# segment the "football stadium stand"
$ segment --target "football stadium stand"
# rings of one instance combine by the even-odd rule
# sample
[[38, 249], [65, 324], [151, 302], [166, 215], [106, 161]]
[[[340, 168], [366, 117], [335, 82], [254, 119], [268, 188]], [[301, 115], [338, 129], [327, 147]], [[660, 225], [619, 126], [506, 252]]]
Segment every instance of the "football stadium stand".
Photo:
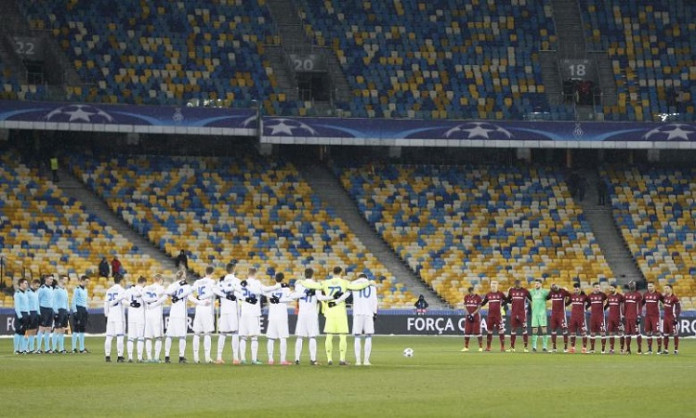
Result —
[[610, 0], [579, 0], [589, 49], [607, 51], [612, 61], [612, 67], [618, 91], [618, 104], [605, 109], [605, 118], [612, 120], [620, 119], [633, 120], [653, 120], [655, 114], [678, 113], [683, 117], [692, 117], [694, 110], [693, 99], [696, 95], [696, 71], [693, 48], [696, 44], [696, 27], [694, 9], [688, 2], [678, 2], [666, 0], [640, 0], [632, 1]]
[[105, 199], [108, 205], [139, 232], [145, 235], [157, 246], [174, 257], [182, 248], [190, 252], [189, 267], [200, 273], [212, 262], [219, 266], [232, 260], [239, 260], [240, 276], [244, 277], [247, 267], [254, 265], [261, 268], [259, 277], [266, 279], [277, 272], [282, 272], [290, 279], [298, 278], [307, 266], [315, 268], [317, 277], [325, 277], [335, 265], [344, 266], [350, 278], [361, 272], [378, 280], [380, 306], [384, 308], [411, 308], [416, 299], [402, 284], [395, 280], [344, 224], [333, 216], [331, 209], [325, 209], [292, 164], [267, 160], [260, 157], [217, 158], [144, 156], [120, 156], [102, 159], [73, 155], [73, 171], [89, 186]]
[[33, 29], [50, 31], [73, 64], [85, 86], [68, 86], [68, 99], [77, 101], [148, 104], [182, 104], [189, 99], [208, 100], [222, 100], [225, 106], [250, 107], [252, 99], [265, 99], [269, 112], [274, 110], [272, 102], [284, 102], [284, 97], [278, 97], [274, 90], [276, 82], [269, 64], [264, 59], [264, 45], [276, 42], [272, 23], [262, 0], [220, 2], [211, 0], [191, 2], [145, 2], [137, 0], [126, 0], [115, 3], [105, 0], [86, 2], [21, 2], [22, 11]]
[[[16, 280], [21, 277], [38, 279], [42, 274], [53, 274], [66, 275], [71, 278], [70, 288], [75, 285], [77, 277], [91, 271], [96, 275], [98, 263], [104, 255], [110, 260], [114, 256], [118, 256], [130, 278], [143, 274], [149, 277], [157, 272], [164, 272], [158, 263], [143, 254], [134, 246], [99, 219], [87, 213], [81, 203], [64, 196], [54, 183], [41, 176], [37, 168], [18, 163], [20, 157], [9, 151], [0, 157], [0, 243], [6, 276]], [[106, 278], [93, 278], [90, 284], [91, 307], [101, 307], [102, 297], [109, 285]], [[2, 306], [13, 307], [11, 295], [0, 299]]]
[[361, 212], [403, 260], [453, 306], [461, 307], [463, 294], [470, 285], [485, 291], [490, 280], [498, 280], [506, 290], [516, 278], [526, 284], [538, 278], [569, 287], [576, 278], [585, 288], [596, 279], [605, 284], [611, 277], [611, 272], [579, 207], [570, 196], [561, 174], [555, 169], [491, 166], [390, 165], [380, 166], [349, 166], [339, 171], [343, 185], [355, 198]]
[[526, 113], [540, 110], [549, 111], [536, 50], [551, 48], [556, 40], [549, 2], [539, 0], [486, 2], [474, 0], [464, 2], [403, 0], [388, 2], [352, 0], [328, 0], [321, 2], [298, 0], [298, 5], [305, 23], [305, 31], [318, 45], [330, 47], [338, 57], [353, 92], [353, 100], [345, 105], [354, 117], [475, 118], [506, 119], [523, 117]]
[[604, 170], [602, 174], [609, 180], [614, 217], [626, 243], [646, 279], [655, 282], [659, 289], [663, 284], [672, 284], [676, 295], [680, 297], [682, 302], [682, 309], [693, 309], [696, 305], [696, 250], [696, 223], [692, 215], [695, 207], [694, 198], [695, 170], [664, 169], [610, 168]]

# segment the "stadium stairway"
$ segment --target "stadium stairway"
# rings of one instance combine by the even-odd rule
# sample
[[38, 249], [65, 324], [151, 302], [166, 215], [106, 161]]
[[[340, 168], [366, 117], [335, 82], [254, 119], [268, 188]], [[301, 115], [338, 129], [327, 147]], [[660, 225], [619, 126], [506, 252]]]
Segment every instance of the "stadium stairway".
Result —
[[[269, 52], [274, 49], [279, 49], [284, 53], [289, 53], [288, 46], [292, 49], [316, 50], [317, 48], [309, 39], [306, 33], [306, 29], [305, 24], [300, 17], [296, 4], [292, 1], [288, 0], [267, 0], [266, 4], [277, 26], [283, 48], [269, 48]], [[324, 54], [328, 68], [329, 76], [335, 91], [335, 100], [342, 102], [347, 102], [351, 97], [351, 91], [347, 80], [341, 69], [341, 66], [334, 52], [328, 48], [319, 48]], [[273, 55], [269, 55], [274, 67], [282, 63], [273, 61]], [[285, 65], [291, 65], [286, 62]], [[294, 87], [297, 88], [296, 82]]]
[[590, 226], [606, 260], [610, 267], [617, 282], [622, 285], [632, 280], [641, 280], [643, 277], [625, 243], [614, 221], [611, 211], [611, 203], [608, 195], [605, 206], [598, 205], [598, 196], [597, 189], [598, 173], [593, 169], [586, 169], [581, 172], [581, 176], [586, 180], [586, 193], [583, 200], [578, 202], [582, 207], [585, 218]]
[[127, 239], [134, 245], [138, 246], [142, 252], [158, 262], [164, 267], [174, 270], [176, 267], [174, 260], [155, 247], [146, 239], [133, 230], [124, 220], [119, 217], [93, 192], [89, 189], [71, 173], [65, 170], [60, 170], [60, 182], [55, 183], [67, 197], [73, 198], [83, 203], [89, 212], [104, 221]]
[[579, 6], [576, 0], [553, 0], [552, 2], [554, 20], [559, 39], [559, 52], [562, 58], [585, 58], [585, 40]]
[[335, 212], [353, 232], [366, 248], [401, 282], [407, 285], [412, 294], [423, 294], [430, 305], [430, 309], [445, 309], [450, 307], [432, 290], [428, 287], [408, 268], [376, 233], [360, 214], [355, 203], [328, 168], [323, 166], [298, 164], [299, 170], [303, 178], [307, 181], [314, 192], [326, 205], [332, 208]]

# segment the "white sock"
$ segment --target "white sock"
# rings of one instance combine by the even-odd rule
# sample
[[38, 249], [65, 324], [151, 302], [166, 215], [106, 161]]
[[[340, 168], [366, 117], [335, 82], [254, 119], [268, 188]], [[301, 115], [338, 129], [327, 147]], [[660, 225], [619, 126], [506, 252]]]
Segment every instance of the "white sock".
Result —
[[298, 361], [300, 360], [302, 349], [303, 344], [303, 340], [301, 337], [297, 337], [296, 339], [295, 352], [295, 360]]
[[145, 342], [145, 350], [148, 361], [152, 360], [152, 340], [150, 339], [146, 339]]
[[137, 357], [139, 361], [142, 361], [143, 359], [144, 339], [138, 339], [137, 342]]
[[274, 346], [275, 340], [276, 339], [268, 339], [267, 342], [267, 347], [268, 361], [271, 362], [273, 361]]
[[247, 338], [245, 337], [241, 337], [240, 339], [239, 346], [239, 350], [241, 361], [246, 361], [246, 352]]
[[117, 339], [116, 347], [117, 345], [117, 351], [118, 357], [123, 357], [124, 345], [124, 336], [120, 335], [122, 336], [117, 336], [116, 341]]
[[356, 364], [360, 364], [361, 362], [361, 355], [362, 347], [361, 340], [362, 336], [358, 335], [354, 335], [354, 350], [356, 362]]
[[239, 336], [237, 333], [233, 333], [232, 336], [231, 340], [233, 355], [233, 359], [239, 361], [240, 341]]
[[111, 355], [111, 349], [113, 337], [111, 336], [106, 336], [105, 341], [104, 347], [105, 355], [107, 357]]
[[[157, 339], [155, 342], [155, 359], [158, 360], [160, 359], [160, 356], [162, 348], [162, 341], [161, 339]], [[171, 346], [171, 339], [170, 341], [170, 348]]]
[[134, 343], [132, 339], [130, 338], [128, 338], [127, 343], [127, 349], [129, 360], [132, 360], [133, 356]]
[[315, 337], [310, 337], [309, 340], [309, 348], [310, 360], [312, 361], [316, 361], [317, 359], [317, 342]]
[[172, 344], [172, 338], [170, 337], [166, 337], [165, 342], [165, 357], [169, 357], [170, 355], [171, 348]]
[[373, 336], [369, 335], [365, 337], [364, 350], [364, 363], [369, 363], [370, 361], [371, 352], [372, 348], [372, 337]]
[[282, 363], [286, 362], [287, 356], [287, 338], [281, 338], [280, 341], [280, 362]]
[[251, 342], [251, 352], [252, 362], [254, 362], [258, 361], [258, 338], [256, 337], [252, 337]]
[[226, 341], [226, 334], [221, 333], [219, 335], [217, 347], [217, 360], [222, 360], [222, 357], [224, 348]]
[[205, 358], [206, 362], [210, 362], [211, 360], [211, 353], [212, 339], [210, 334], [206, 334], [205, 336], [204, 334], [204, 342]]
[[193, 338], [193, 361], [198, 363], [199, 359], [200, 337], [200, 335], [194, 335]]
[[185, 353], [186, 349], [187, 341], [185, 337], [179, 339], [179, 356], [181, 357], [185, 357]]

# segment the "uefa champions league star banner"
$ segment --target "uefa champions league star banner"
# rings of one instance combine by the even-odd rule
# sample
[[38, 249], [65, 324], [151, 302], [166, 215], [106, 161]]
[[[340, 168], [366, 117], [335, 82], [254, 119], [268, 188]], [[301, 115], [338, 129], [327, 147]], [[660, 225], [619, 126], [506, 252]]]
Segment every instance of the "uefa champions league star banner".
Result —
[[311, 118], [263, 117], [261, 142], [284, 144], [368, 145], [389, 146], [485, 147], [604, 148], [692, 148], [696, 148], [696, 124], [678, 123], [666, 123], [543, 121], [476, 121], [368, 119]]
[[257, 120], [256, 111], [251, 109], [233, 109], [190, 107], [120, 105], [47, 102], [11, 101], [0, 100], [0, 128], [11, 129], [24, 129], [140, 133], [168, 133], [202, 135], [219, 135], [252, 136], [257, 134]]
[[[462, 311], [445, 311], [431, 312], [422, 316], [415, 315], [413, 311], [400, 310], [398, 311], [380, 311], [375, 324], [376, 334], [383, 335], [463, 335], [466, 318]], [[696, 311], [684, 311], [679, 321], [680, 337], [696, 337]], [[106, 329], [106, 322], [102, 310], [95, 310], [90, 312], [87, 330], [88, 334], [103, 334]], [[2, 308], [0, 312], [0, 335], [10, 335], [14, 333], [14, 312], [10, 309]], [[289, 328], [291, 332], [295, 329], [297, 317], [294, 313], [289, 315]], [[188, 319], [189, 333], [193, 333], [193, 310], [190, 310]], [[262, 333], [265, 333], [267, 322], [266, 315], [260, 318]], [[320, 330], [323, 329], [324, 318], [320, 314]], [[166, 329], [168, 317], [165, 312], [164, 324]], [[352, 329], [352, 316], [349, 315], [349, 324]], [[485, 310], [482, 325], [485, 330]], [[506, 321], [506, 333], [509, 333], [508, 321]]]

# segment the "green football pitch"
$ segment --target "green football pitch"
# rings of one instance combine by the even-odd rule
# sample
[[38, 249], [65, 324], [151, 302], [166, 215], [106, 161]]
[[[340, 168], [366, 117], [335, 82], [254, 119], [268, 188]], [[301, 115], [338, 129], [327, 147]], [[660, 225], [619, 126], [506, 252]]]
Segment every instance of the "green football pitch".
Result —
[[[91, 354], [13, 356], [11, 339], [0, 339], [0, 367], [0, 415], [5, 416], [223, 416], [407, 416], [560, 417], [564, 416], [659, 417], [696, 417], [696, 402], [693, 394], [696, 387], [696, 340], [682, 340], [679, 355], [644, 356], [478, 352], [461, 353], [462, 339], [449, 337], [375, 337], [371, 367], [326, 365], [322, 338], [319, 345], [320, 366], [310, 366], [305, 356], [300, 366], [239, 366], [199, 364], [130, 364], [104, 363], [102, 338], [92, 337], [86, 341]], [[404, 347], [414, 348], [414, 356], [406, 359], [402, 354]], [[266, 359], [265, 341], [260, 341], [259, 358]], [[348, 360], [353, 361], [353, 339], [349, 337]], [[290, 355], [295, 351], [292, 337], [288, 343]], [[187, 357], [191, 360], [191, 344], [189, 340]], [[228, 344], [225, 354], [231, 356]]]

